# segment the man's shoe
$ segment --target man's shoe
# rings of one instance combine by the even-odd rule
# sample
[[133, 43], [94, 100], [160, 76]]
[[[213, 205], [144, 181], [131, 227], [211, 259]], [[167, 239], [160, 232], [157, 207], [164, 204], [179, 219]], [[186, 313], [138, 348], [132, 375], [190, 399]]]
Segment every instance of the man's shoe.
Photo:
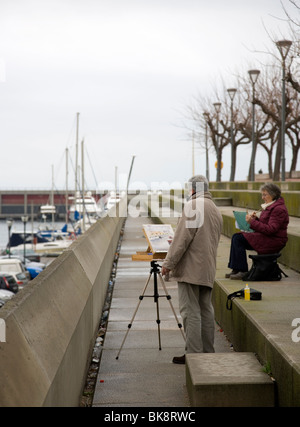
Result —
[[235, 274], [232, 274], [230, 277], [231, 280], [242, 280], [243, 278], [246, 274], [246, 272], [239, 272]]
[[229, 273], [226, 273], [225, 276], [225, 278], [230, 278], [231, 276], [231, 275], [239, 273], [238, 272], [238, 270], [233, 270]]
[[172, 361], [173, 363], [178, 364], [185, 364], [185, 355], [184, 355], [180, 357], [174, 357]]

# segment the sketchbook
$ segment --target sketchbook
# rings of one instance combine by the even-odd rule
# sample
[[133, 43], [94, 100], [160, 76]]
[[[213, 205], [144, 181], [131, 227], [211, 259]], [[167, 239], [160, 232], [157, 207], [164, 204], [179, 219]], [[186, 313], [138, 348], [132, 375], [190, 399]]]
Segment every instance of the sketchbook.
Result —
[[233, 211], [236, 222], [236, 228], [240, 229], [241, 231], [248, 232], [252, 232], [255, 231], [250, 228], [250, 224], [246, 221], [246, 218], [247, 212], [239, 211]]

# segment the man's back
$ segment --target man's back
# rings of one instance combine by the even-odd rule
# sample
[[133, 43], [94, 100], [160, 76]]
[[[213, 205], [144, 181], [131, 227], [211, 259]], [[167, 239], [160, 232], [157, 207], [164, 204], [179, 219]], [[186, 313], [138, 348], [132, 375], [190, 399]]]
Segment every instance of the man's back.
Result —
[[194, 195], [192, 199], [186, 203], [183, 213], [176, 230], [173, 242], [170, 247], [164, 266], [172, 271], [172, 276], [175, 280], [212, 287], [215, 278], [217, 249], [222, 229], [222, 216], [212, 200], [210, 193], [207, 192]]

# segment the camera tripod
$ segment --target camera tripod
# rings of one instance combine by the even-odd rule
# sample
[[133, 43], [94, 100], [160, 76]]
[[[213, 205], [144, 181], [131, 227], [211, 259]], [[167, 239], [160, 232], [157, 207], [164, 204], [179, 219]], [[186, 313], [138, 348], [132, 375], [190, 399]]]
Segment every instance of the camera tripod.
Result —
[[[120, 348], [116, 359], [118, 359], [134, 320], [140, 305], [144, 297], [150, 297], [154, 298], [154, 302], [156, 303], [156, 309], [157, 317], [156, 321], [158, 328], [159, 351], [161, 349], [160, 323], [159, 308], [159, 297], [165, 297], [169, 302], [170, 306], [172, 310], [178, 326], [185, 341], [185, 336], [182, 329], [182, 325], [179, 321], [171, 301], [171, 297], [168, 293], [166, 288], [165, 283], [160, 272], [160, 267], [154, 259], [151, 263], [151, 267], [149, 276], [142, 293], [139, 297], [139, 301], [132, 317], [131, 321], [128, 325], [128, 328]], [[154, 295], [145, 295], [146, 290], [151, 278], [152, 274], [154, 279]], [[166, 295], [159, 295], [158, 290], [158, 285], [157, 276], [159, 277], [164, 291]]]

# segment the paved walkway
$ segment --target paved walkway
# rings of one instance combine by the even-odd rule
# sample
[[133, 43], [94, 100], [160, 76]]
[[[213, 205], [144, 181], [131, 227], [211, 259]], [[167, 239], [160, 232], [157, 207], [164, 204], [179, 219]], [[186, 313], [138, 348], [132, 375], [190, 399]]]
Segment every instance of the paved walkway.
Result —
[[[147, 243], [142, 230], [142, 225], [150, 222], [150, 218], [132, 218], [128, 217], [126, 221], [124, 235], [121, 248], [112, 300], [93, 403], [93, 407], [189, 407], [190, 403], [186, 389], [185, 370], [185, 365], [173, 365], [172, 360], [173, 356], [181, 356], [184, 352], [184, 340], [169, 302], [165, 297], [159, 297], [159, 306], [161, 338], [161, 351], [159, 349], [156, 305], [153, 298], [144, 298], [141, 302], [120, 354], [119, 351], [138, 303], [150, 273], [150, 262], [131, 261], [131, 255], [138, 251], [146, 250]], [[216, 324], [215, 348], [216, 352], [231, 352], [231, 347], [223, 332]], [[166, 282], [167, 291], [172, 297], [171, 301], [180, 322], [177, 294], [177, 284], [173, 282]], [[153, 295], [153, 277], [151, 277], [145, 295]], [[159, 294], [164, 295], [163, 290], [159, 285]]]

